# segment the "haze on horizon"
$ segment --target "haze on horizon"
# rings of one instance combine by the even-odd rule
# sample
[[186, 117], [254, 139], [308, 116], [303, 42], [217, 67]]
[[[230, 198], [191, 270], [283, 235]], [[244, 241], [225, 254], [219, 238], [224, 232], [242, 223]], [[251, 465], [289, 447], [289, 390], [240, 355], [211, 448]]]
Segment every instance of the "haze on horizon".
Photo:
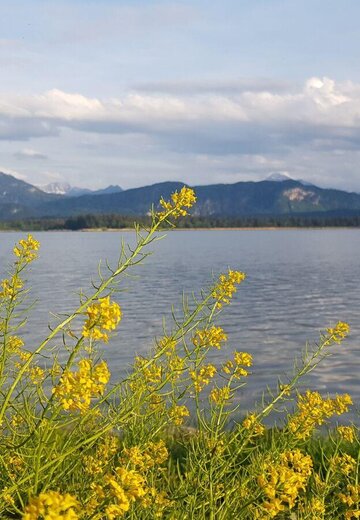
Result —
[[69, 182], [73, 185], [98, 189], [110, 184], [120, 184], [124, 189], [169, 180], [180, 180], [192, 185], [262, 179], [273, 173], [285, 173], [320, 186], [360, 191], [360, 84], [358, 26], [360, 3], [355, 0], [340, 2], [333, 0], [227, 0], [208, 2], [201, 0], [156, 1], [146, 0], [6, 0], [1, 7], [0, 65], [2, 70], [0, 92], [0, 170], [39, 185], [55, 182]]

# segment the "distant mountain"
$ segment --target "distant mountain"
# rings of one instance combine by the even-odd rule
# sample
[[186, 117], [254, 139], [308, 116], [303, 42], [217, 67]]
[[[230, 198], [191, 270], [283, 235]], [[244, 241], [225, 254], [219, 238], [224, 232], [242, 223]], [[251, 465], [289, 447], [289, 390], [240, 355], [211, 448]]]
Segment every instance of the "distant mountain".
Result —
[[[220, 184], [194, 187], [198, 200], [192, 211], [194, 215], [201, 216], [238, 217], [256, 215], [271, 215], [330, 214], [343, 215], [351, 213], [360, 213], [360, 194], [331, 189], [324, 189], [291, 179], [273, 180], [268, 179], [260, 182], [240, 182], [233, 184]], [[146, 215], [153, 203], [157, 206], [162, 195], [166, 200], [175, 190], [180, 190], [184, 183], [178, 182], [165, 182], [152, 185], [123, 191], [117, 186], [78, 196], [70, 196], [47, 194], [31, 185], [5, 174], [0, 174], [0, 220], [30, 217], [65, 217], [83, 214], [105, 214]]]
[[25, 218], [37, 214], [36, 208], [47, 202], [53, 203], [57, 198], [55, 195], [47, 194], [34, 186], [13, 176], [0, 172], [0, 218], [2, 219], [18, 217], [19, 218]]
[[39, 188], [46, 193], [62, 195], [69, 197], [76, 197], [88, 194], [96, 195], [98, 194], [115, 193], [123, 191], [121, 187], [117, 185], [111, 185], [103, 189], [97, 190], [91, 190], [86, 188], [74, 187], [67, 183], [55, 182], [43, 186], [39, 186]]
[[281, 182], [289, 180], [295, 180], [288, 175], [289, 174], [278, 172], [274, 172], [266, 177], [265, 179], [266, 181], [270, 181]]

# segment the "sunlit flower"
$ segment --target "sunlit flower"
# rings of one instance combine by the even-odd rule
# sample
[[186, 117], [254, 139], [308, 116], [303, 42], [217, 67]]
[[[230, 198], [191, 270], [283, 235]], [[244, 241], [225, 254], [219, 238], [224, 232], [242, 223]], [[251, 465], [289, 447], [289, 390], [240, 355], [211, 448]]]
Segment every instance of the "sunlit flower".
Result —
[[163, 209], [163, 211], [157, 212], [156, 215], [160, 221], [169, 218], [169, 217], [178, 218], [182, 216], [186, 216], [188, 212], [186, 208], [191, 208], [195, 204], [196, 200], [195, 192], [190, 188], [184, 186], [179, 192], [175, 191], [171, 196], [171, 201], [165, 201], [162, 197], [160, 201], [160, 205]]
[[61, 494], [56, 491], [49, 491], [40, 494], [38, 497], [34, 497], [30, 499], [29, 503], [25, 508], [22, 520], [77, 520], [79, 517], [76, 511], [78, 510], [79, 504], [75, 497], [69, 494]]
[[110, 302], [110, 296], [100, 299], [96, 302], [91, 304], [86, 311], [88, 318], [84, 324], [82, 333], [84, 337], [87, 337], [93, 340], [101, 340], [107, 343], [108, 339], [108, 335], [106, 331], [110, 331], [115, 329], [121, 319], [121, 310], [119, 305], [115, 302]]
[[89, 408], [92, 398], [97, 397], [103, 394], [106, 385], [110, 378], [110, 373], [104, 360], [97, 365], [93, 366], [91, 361], [87, 359], [83, 359], [78, 362], [79, 371], [67, 371], [62, 375], [58, 384], [53, 390], [53, 393], [59, 401], [64, 410], [85, 412]]
[[227, 274], [220, 274], [217, 285], [214, 288], [212, 292], [212, 296], [216, 301], [216, 305], [219, 309], [224, 303], [226, 304], [230, 303], [231, 298], [237, 289], [235, 284], [240, 284], [246, 277], [245, 273], [242, 272], [229, 270]]
[[19, 241], [19, 243], [15, 246], [13, 251], [15, 255], [19, 258], [19, 261], [24, 260], [27, 264], [34, 260], [37, 256], [37, 251], [39, 250], [40, 244], [30, 233], [27, 238], [28, 239], [23, 239]]

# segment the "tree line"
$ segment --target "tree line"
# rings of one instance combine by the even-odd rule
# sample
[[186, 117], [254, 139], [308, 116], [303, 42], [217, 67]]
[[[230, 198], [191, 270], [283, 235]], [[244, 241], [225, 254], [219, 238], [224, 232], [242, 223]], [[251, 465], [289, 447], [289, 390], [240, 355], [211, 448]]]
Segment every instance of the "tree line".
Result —
[[[278, 215], [274, 216], [266, 215], [232, 217], [210, 216], [205, 217], [195, 216], [189, 216], [179, 220], [177, 227], [185, 229], [226, 228], [255, 228], [272, 227], [277, 228], [296, 227], [300, 228], [313, 227], [348, 227], [353, 228], [360, 227], [360, 215], [328, 215]], [[86, 214], [65, 218], [46, 218], [0, 221], [0, 230], [38, 231], [57, 230], [107, 229], [122, 229], [133, 228], [135, 222], [146, 226], [150, 224], [150, 217], [146, 216], [124, 215], [113, 214], [103, 215]]]

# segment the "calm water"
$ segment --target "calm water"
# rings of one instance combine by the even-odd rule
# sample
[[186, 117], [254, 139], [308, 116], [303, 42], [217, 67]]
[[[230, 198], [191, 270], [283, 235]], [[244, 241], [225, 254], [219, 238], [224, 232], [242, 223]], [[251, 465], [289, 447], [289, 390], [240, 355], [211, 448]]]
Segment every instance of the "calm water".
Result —
[[[334, 349], [338, 351], [308, 378], [307, 384], [323, 392], [349, 392], [359, 403], [360, 333], [360, 230], [316, 230], [230, 231], [179, 231], [171, 233], [153, 246], [154, 255], [132, 272], [140, 278], [125, 280], [126, 291], [117, 296], [124, 312], [118, 336], [106, 347], [105, 354], [113, 373], [120, 376], [124, 374], [135, 353], [146, 353], [155, 335], [161, 336], [163, 316], [170, 318], [170, 306], [180, 304], [182, 292], [197, 291], [208, 284], [215, 275], [229, 267], [245, 271], [248, 277], [239, 289], [232, 304], [225, 307], [219, 322], [228, 333], [229, 341], [226, 350], [212, 353], [217, 361], [224, 358], [234, 349], [250, 351], [254, 358], [253, 373], [241, 398], [245, 408], [261, 398], [261, 393], [266, 385], [275, 386], [277, 376], [291, 370], [293, 357], [300, 352], [306, 341], [317, 341], [319, 330], [341, 320], [349, 322], [352, 330], [351, 337], [341, 346]], [[79, 289], [89, 290], [91, 276], [96, 280], [98, 259], [106, 259], [114, 265], [118, 256], [121, 239], [132, 242], [134, 235], [127, 232], [91, 233], [48, 232], [35, 234], [41, 242], [41, 255], [29, 276], [34, 296], [41, 299], [32, 313], [24, 335], [29, 346], [47, 334], [47, 323], [53, 319], [49, 314], [65, 312], [77, 304]], [[0, 238], [1, 266], [4, 274], [12, 246], [22, 235], [18, 233], [1, 233]]]

